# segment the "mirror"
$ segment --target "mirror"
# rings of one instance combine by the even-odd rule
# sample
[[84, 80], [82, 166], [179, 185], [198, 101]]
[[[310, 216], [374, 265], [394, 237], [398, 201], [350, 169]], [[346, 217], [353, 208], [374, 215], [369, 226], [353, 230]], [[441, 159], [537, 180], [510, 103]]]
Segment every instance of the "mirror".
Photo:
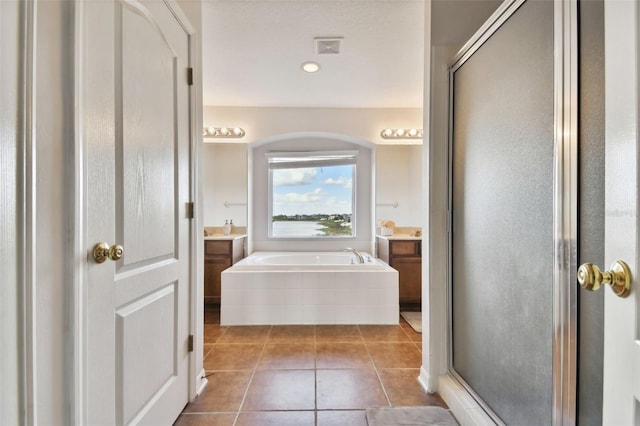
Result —
[[203, 217], [205, 227], [222, 227], [227, 220], [232, 220], [235, 226], [247, 227], [247, 193], [248, 189], [247, 176], [247, 145], [238, 143], [205, 143], [203, 147]]
[[376, 156], [376, 198], [375, 220], [376, 225], [382, 221], [393, 221], [397, 226], [413, 228], [422, 228], [422, 145], [378, 145]]

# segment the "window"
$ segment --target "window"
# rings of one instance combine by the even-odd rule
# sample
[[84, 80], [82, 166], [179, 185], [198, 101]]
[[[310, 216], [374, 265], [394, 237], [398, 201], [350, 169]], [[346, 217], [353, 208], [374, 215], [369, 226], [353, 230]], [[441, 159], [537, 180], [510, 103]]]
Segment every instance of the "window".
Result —
[[270, 226], [269, 233], [270, 238], [350, 238], [355, 236], [354, 218], [355, 178], [357, 151], [341, 151], [333, 152], [267, 153], [269, 167], [269, 222]]

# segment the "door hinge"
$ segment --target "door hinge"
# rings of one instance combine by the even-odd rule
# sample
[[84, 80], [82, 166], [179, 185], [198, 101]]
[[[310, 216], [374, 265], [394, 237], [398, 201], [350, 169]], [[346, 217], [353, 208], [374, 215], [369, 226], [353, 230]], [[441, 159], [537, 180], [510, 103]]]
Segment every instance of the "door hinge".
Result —
[[191, 219], [195, 218], [194, 217], [194, 202], [189, 202], [187, 203], [186, 204], [186, 218]]
[[193, 68], [191, 67], [190, 66], [187, 70], [187, 79], [188, 85], [192, 86], [193, 84]]
[[193, 352], [194, 350], [194, 335], [190, 334], [188, 338], [188, 352]]

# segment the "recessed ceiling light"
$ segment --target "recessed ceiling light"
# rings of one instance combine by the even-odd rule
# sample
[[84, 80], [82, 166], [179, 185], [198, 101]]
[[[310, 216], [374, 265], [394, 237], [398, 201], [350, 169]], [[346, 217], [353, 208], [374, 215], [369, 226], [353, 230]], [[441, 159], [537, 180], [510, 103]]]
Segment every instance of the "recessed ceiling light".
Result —
[[304, 62], [301, 67], [302, 67], [302, 70], [308, 73], [314, 73], [320, 70], [320, 66], [319, 64], [315, 62], [310, 61], [308, 62]]

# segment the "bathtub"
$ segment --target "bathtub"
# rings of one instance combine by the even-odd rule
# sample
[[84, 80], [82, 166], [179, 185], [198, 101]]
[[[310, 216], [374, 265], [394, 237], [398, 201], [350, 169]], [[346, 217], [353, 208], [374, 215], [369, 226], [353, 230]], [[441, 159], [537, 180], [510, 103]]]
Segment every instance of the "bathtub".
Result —
[[378, 259], [373, 258], [369, 253], [361, 253], [365, 259], [364, 263], [360, 263], [356, 255], [351, 252], [256, 252], [236, 264], [240, 269], [255, 268], [258, 266], [267, 269], [276, 270], [284, 267], [300, 270], [307, 269], [326, 270], [330, 269], [351, 270], [354, 268], [376, 270], [384, 269], [386, 264]]
[[397, 324], [399, 317], [398, 292], [398, 272], [380, 260], [364, 252], [365, 263], [361, 263], [353, 253], [347, 252], [256, 252], [222, 272], [221, 315], [221, 325], [306, 324]]

